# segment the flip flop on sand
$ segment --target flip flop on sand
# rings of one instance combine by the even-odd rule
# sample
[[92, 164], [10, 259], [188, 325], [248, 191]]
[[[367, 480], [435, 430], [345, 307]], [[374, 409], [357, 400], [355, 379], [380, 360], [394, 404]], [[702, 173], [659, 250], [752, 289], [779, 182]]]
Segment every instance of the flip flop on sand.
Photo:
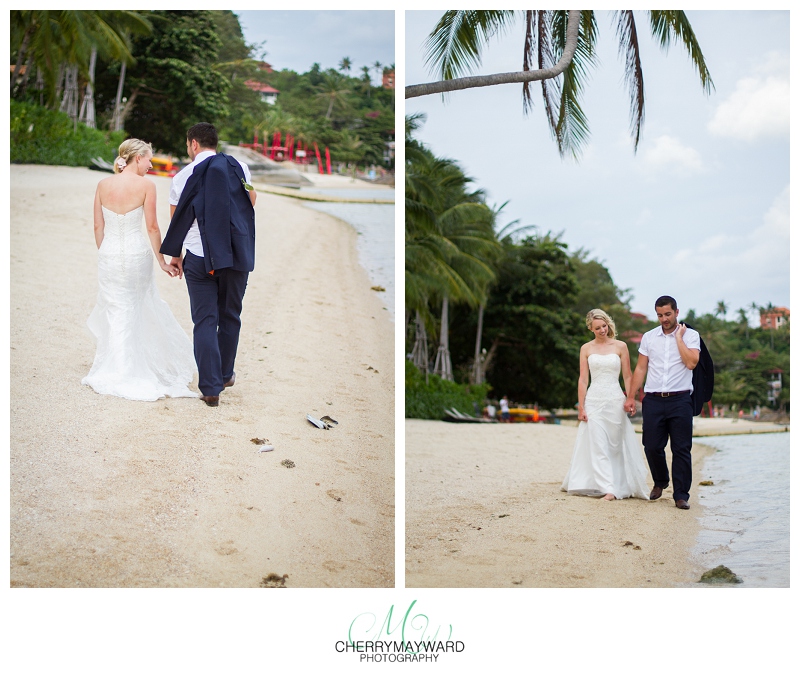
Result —
[[338, 422], [327, 415], [322, 416], [320, 419], [316, 419], [309, 414], [307, 414], [307, 420], [318, 428], [327, 430], [338, 424]]

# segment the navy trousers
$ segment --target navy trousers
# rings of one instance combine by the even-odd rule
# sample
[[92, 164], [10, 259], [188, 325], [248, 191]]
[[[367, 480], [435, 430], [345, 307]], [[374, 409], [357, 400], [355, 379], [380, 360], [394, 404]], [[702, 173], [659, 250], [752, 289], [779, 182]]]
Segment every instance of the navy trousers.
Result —
[[691, 450], [692, 446], [693, 412], [691, 394], [687, 393], [681, 395], [665, 397], [655, 395], [645, 394], [642, 404], [643, 424], [643, 444], [655, 487], [667, 488], [670, 481], [670, 475], [666, 460], [665, 448], [668, 438], [672, 452], [672, 467], [673, 497], [676, 501], [680, 499], [688, 500], [692, 481]]
[[212, 275], [205, 271], [204, 259], [187, 251], [183, 260], [184, 272], [190, 299], [192, 319], [194, 324], [194, 352], [199, 374], [199, 389], [205, 396], [217, 396], [223, 389], [223, 384], [230, 380], [233, 374], [241, 324], [240, 315], [249, 273], [228, 268], [217, 270]]

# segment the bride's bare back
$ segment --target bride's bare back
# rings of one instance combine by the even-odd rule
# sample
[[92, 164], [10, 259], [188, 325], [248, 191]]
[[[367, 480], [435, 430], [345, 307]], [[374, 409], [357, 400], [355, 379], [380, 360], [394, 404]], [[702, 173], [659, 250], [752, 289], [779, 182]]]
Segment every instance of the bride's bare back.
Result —
[[105, 178], [98, 183], [97, 194], [101, 205], [118, 214], [125, 214], [145, 204], [149, 187], [155, 187], [150, 179], [126, 172]]

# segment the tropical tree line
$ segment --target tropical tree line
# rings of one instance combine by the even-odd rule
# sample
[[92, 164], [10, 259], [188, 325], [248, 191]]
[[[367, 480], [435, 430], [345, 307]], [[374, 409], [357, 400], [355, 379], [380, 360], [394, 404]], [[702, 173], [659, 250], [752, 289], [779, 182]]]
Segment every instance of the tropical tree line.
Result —
[[[71, 118], [75, 131], [79, 123], [102, 130], [119, 131], [150, 141], [159, 151], [183, 155], [185, 130], [200, 119], [217, 125], [222, 139], [230, 143], [252, 142], [254, 135], [291, 134], [298, 140], [329, 147], [334, 161], [384, 163], [386, 142], [394, 136], [393, 94], [380, 86], [384, 65], [365, 67], [359, 77], [348, 76], [352, 64], [344, 62], [342, 72], [314, 65], [306, 75], [287, 70], [268, 74], [258, 56], [260, 46], [246, 44], [237, 15], [228, 10], [209, 11], [15, 10], [11, 12], [11, 97], [15, 101], [63, 113]], [[278, 105], [268, 105], [246, 83], [250, 81], [267, 83], [280, 90]]]
[[[778, 328], [751, 327], [750, 317], [774, 311], [775, 307], [770, 302], [763, 306], [753, 301], [749, 306], [737, 309], [735, 320], [726, 320], [728, 308], [724, 301], [720, 301], [714, 313], [699, 315], [690, 309], [683, 320], [698, 331], [706, 344], [715, 364], [715, 383], [713, 404], [726, 406], [735, 410], [766, 406], [788, 412], [790, 402], [790, 325], [788, 321]], [[779, 381], [782, 385], [779, 391], [771, 385]]]

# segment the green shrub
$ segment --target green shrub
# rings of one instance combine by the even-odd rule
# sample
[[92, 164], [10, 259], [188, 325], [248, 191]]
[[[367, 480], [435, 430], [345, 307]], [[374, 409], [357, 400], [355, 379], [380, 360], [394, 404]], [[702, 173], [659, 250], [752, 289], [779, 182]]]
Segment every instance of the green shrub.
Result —
[[73, 122], [67, 114], [51, 110], [29, 102], [22, 102], [11, 100], [10, 129], [11, 134], [10, 161], [15, 163], [78, 166], [89, 166], [93, 157], [100, 156], [110, 162], [116, 157], [118, 146], [126, 137], [125, 131], [111, 132], [93, 129], [79, 123], [75, 131]]
[[460, 384], [444, 380], [434, 375], [429, 375], [427, 383], [424, 375], [410, 362], [406, 360], [405, 379], [405, 392], [406, 418], [442, 420], [445, 408], [454, 408], [468, 415], [474, 415], [474, 402], [481, 407], [491, 387], [489, 384], [473, 385]]

